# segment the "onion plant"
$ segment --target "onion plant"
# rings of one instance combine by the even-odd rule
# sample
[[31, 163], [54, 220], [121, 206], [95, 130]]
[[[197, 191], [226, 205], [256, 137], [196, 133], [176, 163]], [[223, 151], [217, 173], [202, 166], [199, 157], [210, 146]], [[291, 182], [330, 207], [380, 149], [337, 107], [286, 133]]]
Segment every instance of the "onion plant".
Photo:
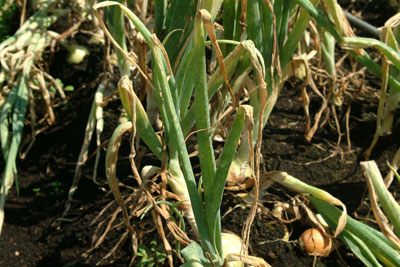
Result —
[[[366, 266], [381, 266], [381, 263], [387, 266], [398, 266], [400, 263], [399, 214], [399, 205], [387, 188], [375, 161], [366, 161], [361, 163], [370, 196], [371, 206], [376, 220], [381, 231], [376, 230], [357, 220], [348, 217], [346, 226], [343, 231], [339, 236], [343, 241]], [[310, 200], [324, 218], [330, 227], [335, 227], [338, 221], [339, 211], [328, 203], [312, 197], [311, 196]], [[393, 170], [397, 176], [399, 175]]]
[[[121, 101], [130, 119], [116, 129], [107, 149], [106, 164], [107, 179], [111, 189], [121, 206], [125, 223], [130, 231], [134, 233], [118, 184], [116, 174], [116, 163], [122, 136], [125, 132], [137, 133], [147, 146], [161, 162], [161, 167], [147, 167], [143, 170], [159, 170], [160, 174], [167, 173], [168, 182], [173, 191], [183, 197], [188, 205], [182, 205], [185, 214], [200, 242], [201, 248], [194, 242], [182, 252], [189, 264], [196, 262], [206, 265], [222, 265], [227, 258], [222, 249], [222, 236], [219, 210], [226, 181], [233, 177], [251, 177], [257, 185], [259, 174], [259, 166], [262, 131], [270, 115], [285, 81], [296, 72], [302, 60], [292, 58], [312, 17], [341, 44], [344, 33], [340, 10], [335, 1], [324, 1], [333, 22], [329, 20], [318, 1], [299, 0], [295, 1], [205, 1], [171, 1], [170, 5], [165, 1], [155, 1], [156, 35], [152, 34], [135, 14], [125, 6], [117, 2], [107, 1], [95, 5], [94, 9], [105, 8], [108, 29], [102, 21], [99, 13], [94, 11], [104, 31], [116, 49], [121, 76], [118, 87]], [[152, 93], [151, 101], [157, 102], [163, 128], [162, 136], [157, 135], [143, 106], [136, 94], [129, 76], [130, 65], [135, 65], [148, 83]], [[145, 64], [140, 66], [129, 56], [124, 34], [123, 13], [148, 45], [151, 51], [152, 78], [148, 77]], [[186, 139], [191, 138], [194, 133], [197, 137], [195, 143], [200, 164], [201, 184], [196, 181], [190, 159]], [[218, 40], [213, 23], [222, 5], [223, 9], [224, 40]], [[205, 51], [207, 45], [213, 46], [213, 57], [218, 63], [218, 69], [210, 68], [211, 73], [208, 78]], [[216, 158], [212, 141], [217, 133], [224, 139], [224, 149]], [[130, 161], [137, 181], [141, 180], [135, 161]], [[241, 90], [246, 80], [250, 86], [245, 93]], [[242, 104], [244, 96], [249, 98], [248, 105]], [[252, 258], [244, 257], [242, 261], [249, 262]], [[249, 227], [244, 235], [248, 239]], [[143, 178], [151, 174], [144, 172]], [[164, 38], [162, 45], [158, 38]], [[300, 13], [295, 12], [300, 5]], [[131, 160], [136, 152], [132, 151]]]
[[[96, 5], [95, 10], [102, 7], [113, 8], [106, 11], [107, 20], [118, 17], [114, 6], [118, 6], [141, 34], [152, 52], [152, 87], [155, 91], [164, 131], [161, 141], [153, 129], [140, 101], [133, 90], [132, 83], [126, 73], [123, 64], [132, 64], [123, 45], [124, 41], [121, 34], [123, 27], [122, 21], [114, 24], [115, 20], [109, 23], [110, 30], [103, 28], [119, 53], [119, 64], [122, 76], [118, 86], [121, 101], [130, 121], [122, 124], [115, 130], [108, 146], [106, 158], [106, 169], [107, 179], [111, 189], [121, 206], [127, 227], [134, 234], [118, 185], [115, 166], [123, 133], [130, 131], [137, 133], [148, 147], [159, 159], [162, 163], [168, 176], [168, 181], [173, 191], [186, 201], [184, 206], [185, 215], [201, 242], [201, 256], [182, 252], [189, 263], [197, 257], [201, 259], [201, 264], [208, 266], [214, 265], [221, 266], [228, 255], [223, 255], [220, 213], [220, 206], [227, 177], [241, 134], [246, 124], [252, 124], [252, 107], [247, 105], [232, 105], [224, 116], [232, 119], [226, 138], [225, 146], [216, 160], [212, 140], [213, 126], [210, 120], [210, 99], [223, 82], [229, 87], [228, 75], [231, 75], [235, 63], [245, 58], [256, 68], [261, 82], [264, 75], [262, 58], [258, 57], [258, 52], [251, 41], [239, 43], [232, 53], [224, 59], [217, 43], [212, 23], [213, 8], [209, 6], [210, 10], [200, 9], [194, 18], [193, 35], [188, 52], [183, 55], [181, 66], [185, 66], [185, 60], [191, 60], [189, 71], [178, 69], [174, 75], [166, 50], [155, 35], [150, 32], [134, 13], [124, 6], [116, 2], [106, 1]], [[201, 185], [196, 181], [185, 140], [195, 121], [201, 173]], [[207, 43], [205, 42], [207, 33], [218, 55], [219, 67], [207, 82], [207, 75], [205, 51]], [[184, 71], [186, 77], [191, 76], [194, 86], [194, 103], [185, 99], [192, 94], [183, 91], [191, 89], [183, 87], [184, 82], [177, 87]], [[232, 260], [237, 261], [242, 248], [240, 245], [231, 256]], [[250, 262], [256, 258], [247, 256], [243, 259]], [[196, 246], [193, 242], [187, 251]], [[207, 7], [205, 0], [203, 4]]]
[[[35, 63], [39, 58], [43, 51], [58, 34], [47, 30], [60, 16], [66, 14], [67, 10], [59, 9], [55, 9], [52, 5], [56, 1], [47, 1], [20, 27], [14, 35], [3, 41], [0, 45], [0, 86], [1, 90], [0, 103], [1, 110], [0, 119], [0, 135], [2, 154], [5, 162], [5, 166], [1, 181], [0, 198], [0, 234], [4, 219], [4, 207], [7, 195], [9, 190], [15, 181], [18, 189], [17, 170], [16, 162], [21, 141], [25, 117], [28, 110], [28, 102], [30, 105], [30, 109], [33, 141], [36, 134], [35, 123], [36, 116], [34, 111], [35, 101], [33, 95], [33, 89], [40, 89], [42, 97], [45, 101], [48, 117], [47, 121], [50, 125], [54, 120], [54, 116], [50, 102], [50, 95], [47, 86], [49, 82], [59, 89], [60, 96], [65, 97], [63, 91], [53, 77], [35, 67]], [[34, 79], [38, 81], [39, 87], [33, 84]]]
[[[332, 36], [342, 48], [350, 50], [349, 54], [373, 73], [382, 79], [381, 96], [377, 116], [377, 127], [375, 135], [370, 147], [366, 152], [366, 158], [368, 158], [379, 137], [380, 136], [391, 131], [393, 115], [394, 110], [398, 108], [400, 86], [398, 74], [398, 59], [399, 55], [397, 34], [398, 30], [398, 22], [399, 16], [395, 15], [386, 22], [384, 27], [378, 28], [380, 40], [370, 38], [356, 37], [349, 26], [343, 12], [334, 0], [322, 1], [323, 4], [329, 12], [330, 18], [334, 23], [334, 28], [329, 22], [321, 8], [317, 5], [313, 5], [312, 1], [305, 0], [297, 1], [317, 22], [319, 27], [322, 27], [329, 35], [325, 35], [322, 50], [324, 57], [328, 67], [330, 66], [330, 62], [334, 62], [333, 58], [328, 54], [332, 55], [332, 50], [326, 49], [333, 46]], [[372, 60], [365, 48], [375, 48], [383, 57], [383, 64], [380, 66]], [[339, 98], [332, 98], [334, 103], [340, 104]], [[386, 98], [387, 90], [387, 86], [390, 86], [389, 98]], [[331, 70], [330, 75], [335, 74], [331, 67], [326, 70]], [[392, 64], [394, 67], [390, 72], [389, 69]]]
[[[300, 193], [306, 193], [311, 195], [309, 199], [331, 228], [335, 230], [335, 235], [340, 238], [366, 266], [379, 266], [383, 264], [387, 266], [396, 266], [400, 265], [398, 230], [398, 204], [388, 190], [376, 166], [373, 162], [363, 162], [361, 164], [366, 177], [375, 216], [381, 228], [380, 232], [352, 218], [332, 205], [339, 205], [318, 190], [323, 195], [316, 195], [315, 189], [286, 174], [280, 173], [266, 174], [266, 177], [282, 184]], [[331, 27], [319, 8], [308, 1], [297, 1], [321, 26], [334, 37], [343, 48], [353, 50], [349, 53], [357, 60], [378, 76], [382, 77], [381, 97], [378, 112], [377, 128], [373, 143], [367, 153], [368, 157], [379, 135], [383, 133], [384, 124], [383, 119], [384, 109], [393, 112], [393, 107], [397, 108], [398, 102], [399, 83], [397, 76], [399, 65], [398, 43], [392, 29], [397, 27], [398, 16], [394, 16], [383, 27], [379, 29], [381, 40], [367, 38], [355, 37], [341, 18], [344, 16], [335, 1], [324, 1], [335, 27]], [[364, 48], [374, 48], [383, 55], [382, 68], [372, 61]], [[389, 84], [391, 101], [386, 101], [386, 89]], [[395, 71], [389, 72], [389, 65], [394, 65]], [[379, 210], [378, 200], [384, 211]], [[324, 51], [325, 56], [329, 56], [328, 51]], [[395, 231], [391, 230], [390, 222], [393, 226]], [[326, 63], [331, 59], [326, 58]], [[397, 168], [398, 159], [395, 163]]]
[[[366, 266], [382, 266], [381, 263], [387, 266], [398, 266], [400, 263], [399, 248], [393, 243], [381, 232], [363, 223], [348, 216], [346, 226], [343, 231], [339, 236], [339, 237]], [[329, 225], [332, 229], [336, 227], [340, 214], [340, 210], [334, 207], [328, 203], [317, 198], [310, 197], [311, 202]]]
[[[368, 68], [371, 72], [380, 77], [382, 82], [380, 99], [377, 114], [377, 126], [373, 140], [368, 150], [366, 151], [365, 156], [368, 159], [379, 137], [384, 134], [390, 133], [392, 129], [394, 112], [399, 106], [400, 85], [399, 80], [399, 59], [398, 28], [399, 14], [395, 15], [386, 22], [384, 26], [378, 29], [380, 41], [372, 38], [356, 37], [352, 31], [344, 18], [344, 13], [336, 3], [336, 1], [324, 1], [332, 17], [335, 27], [331, 27], [323, 13], [318, 7], [311, 4], [308, 0], [298, 2], [309, 14], [315, 18], [319, 26], [323, 26], [325, 31], [329, 33], [328, 38], [324, 37], [323, 54], [328, 66], [330, 66], [329, 62], [333, 60], [328, 54], [332, 55], [332, 50], [328, 51], [327, 48], [332, 46], [333, 42], [332, 38], [333, 36], [342, 48], [350, 50], [349, 54], [353, 56], [357, 61]], [[382, 67], [373, 61], [365, 49], [367, 48], [375, 48], [382, 56]], [[334, 97], [333, 102], [340, 103]], [[331, 70], [330, 74], [333, 74], [335, 70]], [[390, 91], [386, 90], [389, 85]], [[327, 68], [328, 72], [331, 68]]]
[[[387, 189], [375, 162], [371, 161], [361, 163], [366, 178], [375, 217], [381, 229], [381, 232], [347, 215], [346, 208], [342, 202], [328, 193], [322, 190], [304, 183], [298, 179], [284, 172], [273, 172], [267, 173], [262, 176], [262, 184], [269, 184], [270, 181], [276, 182], [298, 193], [303, 194], [307, 197], [328, 225], [334, 232], [334, 237], [339, 237], [350, 250], [367, 266], [394, 266], [398, 266], [400, 263], [398, 229], [399, 206]], [[390, 220], [388, 220], [379, 207], [377, 199]], [[323, 223], [316, 220], [315, 224], [320, 224], [322, 228]], [[394, 231], [392, 231], [389, 221], [394, 225]], [[343, 209], [341, 210], [334, 206], [339, 206]]]
[[368, 159], [379, 137], [392, 132], [394, 114], [395, 110], [399, 108], [400, 98], [400, 89], [389, 83], [391, 77], [398, 80], [400, 71], [398, 59], [400, 55], [399, 46], [399, 29], [398, 24], [399, 16], [395, 15], [386, 22], [384, 26], [378, 29], [380, 41], [368, 38], [361, 38], [348, 40], [349, 46], [361, 48], [375, 47], [382, 55], [381, 90], [379, 104], [377, 112], [376, 129], [373, 140], [365, 155], [367, 159]]

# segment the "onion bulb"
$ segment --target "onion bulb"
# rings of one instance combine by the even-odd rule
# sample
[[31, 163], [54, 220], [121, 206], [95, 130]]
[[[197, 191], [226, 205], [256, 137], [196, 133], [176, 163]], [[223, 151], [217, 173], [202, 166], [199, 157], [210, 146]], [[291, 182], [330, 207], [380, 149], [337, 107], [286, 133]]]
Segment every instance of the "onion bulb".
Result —
[[232, 257], [232, 255], [240, 255], [242, 248], [242, 241], [240, 237], [234, 234], [228, 233], [222, 233], [221, 236], [223, 253], [226, 261], [226, 265], [224, 266], [231, 267], [240, 267], [244, 266], [243, 262], [239, 261], [235, 259], [237, 257]]
[[89, 50], [85, 47], [80, 45], [74, 44], [69, 44], [65, 41], [62, 41], [61, 44], [64, 48], [66, 48], [68, 52], [67, 61], [70, 64], [80, 64], [83, 60], [85, 57], [85, 56], [89, 54]]
[[327, 257], [330, 253], [332, 247], [332, 243], [331, 238], [324, 234], [320, 229], [314, 228], [310, 228], [305, 231], [302, 234], [299, 239], [300, 246], [303, 251], [309, 255], [314, 256], [316, 256]]

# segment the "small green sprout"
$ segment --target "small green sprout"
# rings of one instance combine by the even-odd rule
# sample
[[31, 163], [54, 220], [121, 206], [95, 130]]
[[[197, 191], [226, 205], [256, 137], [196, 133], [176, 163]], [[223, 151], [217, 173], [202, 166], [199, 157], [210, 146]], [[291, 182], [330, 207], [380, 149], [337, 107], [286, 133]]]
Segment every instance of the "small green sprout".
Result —
[[137, 256], [141, 258], [141, 260], [138, 265], [140, 267], [144, 267], [161, 266], [167, 257], [167, 255], [166, 254], [161, 252], [163, 250], [163, 246], [161, 244], [157, 246], [157, 242], [154, 240], [150, 242], [150, 247], [147, 247], [143, 245], [139, 245], [138, 248]]
[[61, 182], [57, 181], [53, 182], [52, 181], [51, 185], [53, 189], [53, 191], [49, 194], [52, 195], [59, 196], [63, 194], [64, 192], [65, 191], [61, 188], [62, 184]]
[[32, 191], [35, 192], [36, 196], [37, 195], [40, 193], [41, 188], [33, 188]]

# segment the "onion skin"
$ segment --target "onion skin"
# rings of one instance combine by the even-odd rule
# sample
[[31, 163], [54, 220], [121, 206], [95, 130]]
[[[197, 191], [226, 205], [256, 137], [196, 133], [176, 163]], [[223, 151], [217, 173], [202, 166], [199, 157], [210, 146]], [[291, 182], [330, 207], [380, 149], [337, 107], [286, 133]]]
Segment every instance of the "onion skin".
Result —
[[301, 249], [306, 253], [311, 256], [316, 256], [327, 257], [330, 253], [332, 247], [332, 243], [331, 238], [325, 235], [320, 229], [314, 228], [309, 228], [300, 236], [299, 241]]
[[224, 266], [229, 267], [242, 267], [244, 266], [243, 262], [239, 261], [230, 261], [229, 259], [229, 255], [232, 254], [240, 254], [243, 246], [242, 241], [240, 237], [234, 234], [228, 233], [222, 233], [221, 235], [222, 243], [222, 247], [224, 256], [225, 264]]

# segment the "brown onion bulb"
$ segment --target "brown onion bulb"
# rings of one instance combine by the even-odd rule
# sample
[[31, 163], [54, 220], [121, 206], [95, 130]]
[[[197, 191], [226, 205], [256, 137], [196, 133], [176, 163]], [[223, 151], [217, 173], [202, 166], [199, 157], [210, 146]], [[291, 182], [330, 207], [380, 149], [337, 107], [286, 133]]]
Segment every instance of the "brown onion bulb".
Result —
[[309, 255], [316, 256], [327, 257], [330, 253], [332, 247], [332, 243], [331, 238], [324, 234], [320, 229], [314, 228], [310, 228], [303, 232], [299, 239], [300, 246], [303, 251]]

